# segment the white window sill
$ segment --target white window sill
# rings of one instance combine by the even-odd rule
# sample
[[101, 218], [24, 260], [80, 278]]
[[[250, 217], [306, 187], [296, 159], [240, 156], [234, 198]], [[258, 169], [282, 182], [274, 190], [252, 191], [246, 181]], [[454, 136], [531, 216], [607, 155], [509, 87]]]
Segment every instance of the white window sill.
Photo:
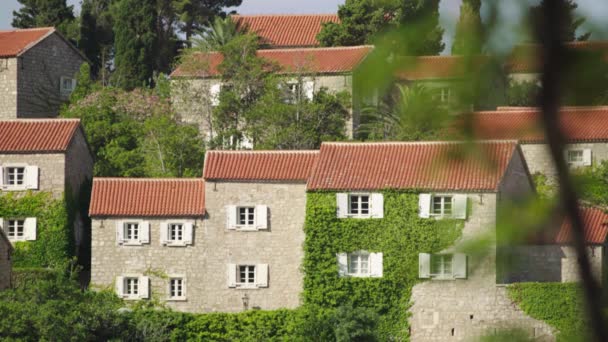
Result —
[[348, 213], [347, 218], [362, 219], [368, 219], [372, 218], [371, 214], [369, 215], [361, 215], [349, 214]]
[[187, 301], [187, 298], [185, 297], [170, 297], [166, 299], [166, 301], [173, 302], [183, 302]]
[[186, 243], [179, 241], [181, 242], [167, 242], [162, 244], [166, 246], [167, 247], [186, 247], [187, 245]]
[[3, 186], [1, 189], [1, 190], [6, 191], [22, 191], [31, 190], [24, 186]]
[[370, 278], [372, 277], [371, 274], [348, 274], [345, 276], [349, 277], [356, 278]]
[[446, 281], [454, 280], [456, 279], [452, 276], [442, 275], [444, 276], [431, 275], [430, 278], [431, 280]]
[[18, 242], [29, 241], [24, 238], [9, 238], [11, 237], [8, 238], [10, 242]]
[[121, 242], [120, 244], [124, 246], [141, 246], [144, 244], [138, 241], [136, 242], [134, 241], [130, 241], [128, 242]]
[[238, 289], [248, 289], [246, 290], [253, 289], [258, 289], [259, 287], [254, 284], [236, 284], [235, 288]]
[[251, 231], [258, 231], [258, 228], [254, 226], [237, 226], [235, 229], [235, 230], [240, 231], [246, 231], [244, 232]]
[[142, 299], [138, 296], [135, 296], [123, 295], [122, 298], [124, 300], [134, 301]]

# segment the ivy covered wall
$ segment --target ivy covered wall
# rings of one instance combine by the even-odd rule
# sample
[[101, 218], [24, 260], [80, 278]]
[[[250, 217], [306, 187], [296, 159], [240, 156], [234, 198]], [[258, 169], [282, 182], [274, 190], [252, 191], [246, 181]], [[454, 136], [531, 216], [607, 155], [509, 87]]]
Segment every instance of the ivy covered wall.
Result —
[[[303, 297], [305, 305], [319, 305], [325, 307], [335, 307], [351, 304], [355, 307], [372, 307], [380, 316], [378, 332], [382, 340], [408, 336], [407, 312], [412, 288], [418, 281], [418, 254], [422, 252], [438, 252], [450, 246], [460, 237], [464, 224], [462, 220], [445, 220], [423, 219], [418, 217], [418, 194], [413, 192], [386, 190], [384, 194], [384, 219], [358, 219], [352, 218], [340, 219], [336, 217], [336, 194], [332, 192], [308, 192], [305, 228], [306, 237], [304, 249], [305, 257], [303, 268], [305, 273]], [[336, 253], [358, 251], [383, 252], [383, 278], [357, 278], [339, 277]]]
[[35, 241], [22, 241], [14, 243], [13, 264], [14, 268], [33, 267], [51, 267], [65, 264], [74, 252], [74, 242], [71, 223], [74, 210], [69, 210], [69, 200], [59, 199], [53, 199], [51, 193], [43, 192], [29, 192], [25, 194], [10, 193], [0, 196], [0, 218], [14, 218], [37, 217], [37, 234]]

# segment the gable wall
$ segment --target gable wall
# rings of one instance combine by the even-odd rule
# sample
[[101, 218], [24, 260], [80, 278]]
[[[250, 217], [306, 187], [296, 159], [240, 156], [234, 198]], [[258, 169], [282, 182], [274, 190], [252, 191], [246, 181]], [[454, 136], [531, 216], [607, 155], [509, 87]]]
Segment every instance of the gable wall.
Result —
[[[50, 153], [46, 154], [42, 153], [36, 153], [34, 154], [0, 154], [0, 165], [12, 163], [20, 163], [38, 166], [39, 170], [39, 186], [38, 191], [44, 191], [51, 192], [54, 198], [61, 198], [65, 190], [65, 173], [66, 159], [64, 154], [60, 153]], [[4, 192], [0, 190], [0, 195]]]
[[17, 117], [17, 70], [18, 62], [16, 58], [0, 58], [0, 119], [13, 119]]
[[[547, 176], [550, 181], [555, 181], [557, 175], [554, 164], [549, 151], [547, 144], [522, 144], [521, 147], [530, 171], [530, 174], [541, 173]], [[570, 144], [566, 145], [566, 149], [591, 149], [592, 159], [592, 164], [593, 166], [597, 165], [603, 161], [608, 159], [608, 143], [604, 142], [598, 143], [586, 143]]]

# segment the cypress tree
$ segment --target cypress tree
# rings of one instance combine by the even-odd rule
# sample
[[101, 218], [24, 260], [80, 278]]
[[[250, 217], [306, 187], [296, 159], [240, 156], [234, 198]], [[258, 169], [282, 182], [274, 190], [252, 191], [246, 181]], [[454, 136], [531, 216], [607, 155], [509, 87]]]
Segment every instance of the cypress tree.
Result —
[[94, 76], [100, 76], [105, 82], [105, 67], [111, 59], [111, 54], [114, 37], [112, 26], [112, 18], [110, 10], [110, 6], [111, 0], [84, 0], [81, 7], [80, 22], [80, 34], [79, 47], [91, 62], [91, 74]]
[[482, 49], [482, 33], [483, 27], [480, 14], [481, 0], [463, 0], [460, 9], [460, 14], [456, 29], [454, 41], [452, 47], [452, 55], [480, 54]]
[[442, 41], [444, 31], [439, 25], [439, 0], [402, 0], [400, 8], [401, 15], [400, 24], [406, 32], [405, 36], [408, 44], [400, 44], [400, 46], [407, 47], [407, 51], [403, 51], [408, 55], [437, 55], [443, 50], [445, 46]]

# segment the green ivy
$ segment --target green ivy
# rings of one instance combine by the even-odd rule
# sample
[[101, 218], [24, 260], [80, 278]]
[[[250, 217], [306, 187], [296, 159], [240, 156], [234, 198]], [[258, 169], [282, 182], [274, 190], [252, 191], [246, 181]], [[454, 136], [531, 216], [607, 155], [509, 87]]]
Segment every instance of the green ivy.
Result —
[[[438, 252], [450, 246], [460, 237], [464, 223], [460, 220], [445, 220], [423, 219], [418, 217], [418, 194], [414, 192], [394, 191], [384, 191], [384, 219], [337, 219], [336, 214], [336, 194], [328, 192], [312, 192], [308, 194], [307, 203], [305, 229], [304, 289], [303, 294], [305, 305], [315, 305], [330, 308], [351, 304], [355, 307], [364, 307], [373, 308], [380, 316], [378, 331], [381, 340], [405, 338], [408, 330], [407, 315], [412, 288], [418, 281], [418, 254], [422, 252]], [[383, 278], [355, 278], [339, 277], [336, 257], [336, 253], [358, 251], [383, 252]]]
[[591, 339], [585, 338], [587, 329], [585, 318], [586, 314], [583, 305], [582, 291], [578, 283], [518, 283], [509, 286], [508, 291], [509, 295], [519, 306], [526, 314], [534, 318], [545, 322], [558, 330], [557, 341], [584, 341]]
[[37, 236], [35, 241], [22, 241], [14, 243], [13, 267], [52, 267], [64, 264], [72, 256], [74, 249], [74, 245], [71, 221], [73, 210], [69, 210], [68, 205], [69, 200], [59, 199], [53, 199], [51, 194], [47, 192], [29, 192], [25, 194], [10, 193], [0, 196], [0, 217], [6, 218], [15, 217], [37, 217]]

